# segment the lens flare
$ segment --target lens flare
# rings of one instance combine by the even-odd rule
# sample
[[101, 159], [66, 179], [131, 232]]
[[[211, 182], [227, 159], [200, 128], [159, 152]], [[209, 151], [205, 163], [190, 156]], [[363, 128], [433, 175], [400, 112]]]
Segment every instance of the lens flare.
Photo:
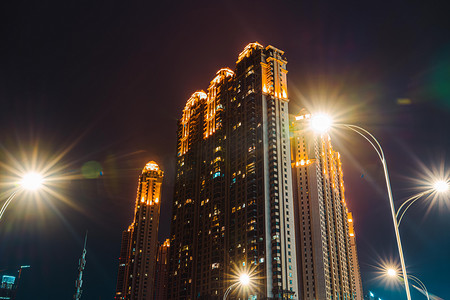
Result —
[[250, 282], [250, 278], [248, 274], [244, 273], [245, 274], [241, 274], [239, 278], [240, 283], [245, 286], [249, 284]]
[[313, 115], [310, 122], [310, 126], [313, 131], [317, 133], [321, 133], [321, 134], [326, 132], [331, 128], [332, 122], [331, 117], [325, 114], [315, 114], [317, 115]]
[[226, 285], [233, 286], [229, 294], [232, 295], [232, 294], [241, 296], [245, 299], [247, 299], [253, 291], [260, 289], [263, 285], [264, 279], [264, 274], [257, 270], [258, 264], [241, 262], [239, 263], [231, 262], [231, 268], [227, 276], [229, 279]]
[[438, 180], [440, 181], [435, 182], [433, 186], [434, 190], [439, 193], [444, 193], [448, 191], [449, 189], [449, 185], [446, 181], [442, 180]]
[[29, 190], [36, 190], [40, 188], [44, 182], [44, 179], [42, 175], [38, 173], [34, 172], [30, 172], [30, 173], [25, 174], [23, 178], [20, 183], [20, 184], [24, 189]]
[[[68, 185], [72, 180], [83, 179], [79, 171], [75, 170], [72, 162], [63, 162], [63, 158], [75, 145], [77, 140], [73, 141], [68, 147], [60, 149], [55, 148], [51, 149], [48, 145], [42, 146], [39, 145], [39, 140], [22, 145], [9, 145], [7, 149], [5, 145], [0, 145], [0, 155], [3, 159], [0, 162], [0, 202], [9, 198], [8, 207], [8, 222], [22, 222], [24, 214], [39, 215], [38, 220], [43, 223], [47, 217], [49, 217], [52, 210], [59, 216], [61, 215], [54, 204], [58, 200], [78, 211], [89, 214], [66, 194]], [[14, 194], [14, 200], [9, 199]], [[6, 207], [0, 213], [4, 214]], [[14, 207], [21, 207], [15, 210]]]
[[448, 160], [445, 153], [433, 153], [433, 157], [428, 158], [418, 157], [410, 153], [414, 160], [416, 170], [410, 175], [404, 176], [404, 181], [410, 181], [410, 187], [408, 191], [413, 192], [418, 195], [423, 194], [415, 206], [419, 205], [423, 205], [424, 211], [421, 217], [426, 218], [432, 210], [436, 210], [440, 215], [441, 213], [447, 215], [450, 208], [450, 201], [448, 201], [450, 177], [450, 170]]
[[393, 288], [402, 286], [403, 282], [401, 278], [402, 270], [400, 264], [397, 259], [395, 259], [393, 255], [388, 255], [384, 254], [381, 257], [378, 253], [374, 253], [374, 264], [371, 264], [371, 268], [373, 273], [372, 280], [379, 283], [384, 286], [389, 288]]
[[395, 277], [397, 275], [397, 271], [391, 268], [390, 267], [387, 271], [387, 275], [391, 277]]

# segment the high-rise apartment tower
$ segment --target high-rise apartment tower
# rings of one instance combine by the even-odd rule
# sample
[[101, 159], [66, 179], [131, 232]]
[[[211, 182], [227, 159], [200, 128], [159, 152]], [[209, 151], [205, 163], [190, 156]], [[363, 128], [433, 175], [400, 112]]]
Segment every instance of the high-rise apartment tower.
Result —
[[158, 249], [158, 230], [160, 210], [161, 192], [161, 186], [163, 178], [163, 172], [155, 162], [151, 161], [145, 166], [139, 179], [135, 209], [134, 220], [127, 230], [123, 232], [116, 292], [116, 299], [139, 300], [149, 300], [154, 299], [156, 258]]
[[155, 300], [166, 300], [168, 292], [169, 287], [168, 276], [168, 254], [170, 246], [170, 239], [165, 240], [159, 247], [157, 258], [156, 270], [155, 283]]
[[343, 174], [339, 153], [333, 150], [329, 134], [314, 134], [309, 128], [311, 114], [305, 113], [296, 117], [291, 124], [292, 133], [291, 138], [292, 167], [297, 233], [297, 255], [299, 286], [299, 299], [305, 300], [350, 299], [357, 299], [357, 280], [355, 276], [359, 275], [359, 267], [353, 263], [358, 260], [352, 252], [350, 231], [344, 189]]
[[227, 299], [298, 299], [295, 231], [290, 151], [286, 61], [282, 51], [272, 46], [264, 47], [257, 43], [251, 43], [240, 53], [234, 71], [227, 68], [219, 70], [206, 91], [195, 92], [188, 100], [178, 123], [178, 133], [176, 173], [170, 243], [169, 280], [170, 284], [169, 299], [222, 299], [226, 289], [235, 282], [238, 275], [244, 272], [250, 273], [250, 288], [232, 290]]

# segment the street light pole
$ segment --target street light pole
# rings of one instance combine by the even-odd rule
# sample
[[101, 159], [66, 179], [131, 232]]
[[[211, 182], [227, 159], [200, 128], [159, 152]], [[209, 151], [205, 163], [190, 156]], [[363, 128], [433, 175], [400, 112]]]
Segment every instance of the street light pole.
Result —
[[[382, 164], [384, 172], [391, 212], [392, 221], [393, 221], [397, 245], [400, 258], [407, 300], [411, 300], [410, 291], [408, 281], [406, 266], [403, 253], [401, 240], [399, 230], [399, 225], [407, 209], [418, 199], [424, 195], [432, 191], [426, 191], [410, 198], [403, 203], [398, 211], [395, 210], [387, 163], [382, 147], [378, 141], [369, 131], [359, 126], [347, 124], [334, 124], [334, 126], [341, 127], [352, 130], [369, 142], [376, 152]], [[333, 125], [330, 117], [323, 114], [310, 115], [310, 114], [305, 116], [310, 119], [310, 125], [311, 129], [321, 134], [325, 133]], [[448, 181], [440, 180], [434, 183], [434, 190], [439, 193], [443, 192], [447, 192], [450, 188]], [[401, 209], [407, 205], [402, 214]], [[301, 116], [297, 119], [302, 119], [305, 117]], [[397, 218], [401, 212], [400, 220]]]
[[[412, 204], [414, 204], [417, 200], [426, 195], [428, 195], [432, 193], [441, 194], [448, 192], [449, 188], [449, 184], [448, 181], [444, 180], [439, 180], [434, 183], [433, 188], [420, 193], [411, 197], [404, 201], [398, 209], [396, 215], [396, 217], [398, 221], [398, 226], [399, 226], [406, 212]], [[404, 208], [403, 213], [401, 210]]]
[[370, 132], [363, 128], [355, 125], [345, 124], [332, 124], [330, 117], [322, 114], [312, 115], [310, 122], [310, 125], [313, 130], [322, 134], [326, 132], [331, 126], [343, 127], [343, 128], [352, 130], [369, 142], [376, 152], [382, 164], [384, 172], [386, 185], [387, 189], [391, 212], [391, 215], [394, 226], [394, 230], [401, 263], [402, 271], [404, 278], [405, 288], [407, 300], [411, 300], [406, 268], [398, 226], [395, 207], [394, 204], [387, 163], [382, 147], [378, 141]]
[[6, 209], [11, 202], [14, 198], [18, 191], [19, 190], [17, 190], [13, 192], [8, 198], [3, 205], [0, 211], [0, 220], [1, 220], [4, 213]]
[[233, 284], [228, 287], [224, 294], [223, 300], [227, 300], [226, 299], [228, 295], [231, 291], [232, 288], [236, 285], [240, 283], [241, 282], [237, 282]]
[[[418, 284], [419, 284], [422, 290], [423, 291], [424, 291], [427, 298], [427, 300], [430, 300], [429, 294], [427, 289], [423, 282], [417, 278], [418, 277], [412, 275], [408, 275], [410, 278]], [[416, 289], [418, 288], [416, 287], [415, 287]]]
[[[396, 217], [398, 221], [398, 226], [400, 226], [400, 224], [408, 208], [419, 199], [426, 194], [430, 192], [423, 192], [421, 193], [413, 196], [404, 201], [398, 209], [396, 215]], [[405, 206], [405, 208], [402, 213], [401, 211], [403, 207], [404, 208]], [[400, 214], [401, 212], [401, 216]]]
[[369, 132], [363, 128], [355, 125], [344, 124], [340, 124], [336, 126], [341, 126], [345, 128], [349, 129], [355, 132], [361, 136], [369, 142], [376, 151], [381, 162], [383, 167], [390, 206], [392, 219], [394, 225], [394, 229], [397, 243], [404, 280], [406, 295], [408, 300], [411, 300], [411, 298], [406, 268], [402, 247], [401, 239], [399, 234], [397, 218], [393, 198], [387, 165], [383, 150], [380, 144], [374, 136]]
[[[417, 277], [410, 274], [409, 273], [408, 278], [410, 278], [421, 287], [418, 287], [412, 284], [412, 286], [424, 294], [427, 298], [427, 300], [430, 300], [428, 291], [424, 283]], [[392, 277], [394, 277], [400, 280], [404, 281], [404, 277], [403, 277], [400, 275], [398, 275], [396, 270], [392, 268], [388, 268], [386, 272], [387, 276]]]
[[42, 185], [44, 181], [44, 179], [42, 175], [38, 173], [32, 172], [25, 174], [20, 182], [20, 187], [13, 192], [12, 193], [7, 199], [0, 210], [0, 221], [6, 209], [11, 202], [15, 197], [18, 192], [24, 190], [35, 190], [39, 189]]

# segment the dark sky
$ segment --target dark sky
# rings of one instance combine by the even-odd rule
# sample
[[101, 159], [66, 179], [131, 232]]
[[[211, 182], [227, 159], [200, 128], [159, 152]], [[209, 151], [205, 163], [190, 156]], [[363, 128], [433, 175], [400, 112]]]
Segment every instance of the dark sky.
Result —
[[[112, 299], [115, 291], [121, 233], [132, 220], [137, 182], [141, 169], [150, 160], [155, 160], [165, 172], [160, 230], [160, 240], [168, 237], [173, 189], [176, 140], [176, 123], [187, 100], [194, 91], [206, 88], [218, 69], [228, 66], [233, 69], [238, 55], [249, 42], [257, 41], [284, 50], [288, 61], [288, 81], [291, 113], [296, 114], [303, 107], [331, 112], [343, 122], [358, 124], [373, 132], [383, 145], [388, 161], [397, 206], [408, 197], [419, 191], [420, 179], [426, 180], [430, 174], [448, 176], [450, 141], [450, 22], [444, 1], [387, 2], [373, 1], [309, 1], [303, 4], [298, 1], [166, 1], [162, 4], [112, 1], [11, 1], [1, 8], [0, 73], [0, 156], [1, 204], [9, 196], [12, 171], [4, 166], [29, 168], [33, 150], [42, 165], [67, 150], [52, 169], [67, 179], [56, 183], [51, 189], [57, 194], [20, 195], [13, 200], [0, 223], [0, 270], [12, 272], [21, 265], [32, 265], [24, 273], [19, 299], [70, 299], [75, 291], [74, 284], [85, 231], [89, 230], [83, 299]], [[377, 276], [376, 268], [383, 260], [396, 260], [396, 246], [381, 166], [369, 144], [352, 133], [332, 131], [335, 147], [343, 156], [347, 202], [354, 215], [364, 287], [373, 291], [384, 300], [405, 299], [401, 287], [386, 286]], [[446, 199], [420, 200], [409, 209], [400, 227], [408, 271], [420, 278], [431, 293], [449, 300], [450, 264], [450, 202]], [[94, 165], [93, 160], [102, 166], [103, 176], [93, 179], [81, 170]], [[425, 298], [413, 291], [413, 298]]]

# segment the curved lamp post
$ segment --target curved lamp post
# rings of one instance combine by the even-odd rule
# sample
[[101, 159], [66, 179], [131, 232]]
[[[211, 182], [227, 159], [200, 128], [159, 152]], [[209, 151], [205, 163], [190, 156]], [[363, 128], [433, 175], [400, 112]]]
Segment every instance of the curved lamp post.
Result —
[[[419, 288], [413, 285], [416, 289], [420, 290], [425, 293], [425, 295], [427, 298], [427, 300], [430, 300], [429, 294], [427, 289], [423, 282], [418, 278], [417, 277], [410, 274], [408, 277], [415, 282], [421, 287]], [[401, 276], [397, 274], [397, 272], [393, 269], [388, 269], [387, 271], [387, 275], [390, 277], [395, 277], [400, 279], [404, 281], [404, 277]]]
[[392, 219], [394, 224], [394, 229], [401, 263], [402, 271], [404, 279], [406, 295], [408, 300], [411, 300], [405, 263], [403, 254], [402, 245], [398, 228], [398, 224], [396, 214], [388, 171], [387, 164], [382, 147], [375, 137], [370, 132], [359, 126], [347, 124], [332, 124], [331, 118], [324, 114], [312, 115], [310, 126], [313, 130], [321, 134], [326, 132], [332, 125], [336, 127], [341, 127], [352, 130], [361, 136], [369, 142], [376, 152], [382, 164], [384, 172], [386, 185], [388, 193]]
[[0, 221], [6, 209], [11, 202], [19, 191], [24, 190], [29, 190], [31, 191], [39, 189], [42, 185], [44, 181], [44, 179], [42, 175], [38, 173], [32, 172], [24, 175], [21, 181], [20, 180], [20, 185], [19, 189], [18, 189], [11, 193], [11, 194], [7, 199], [0, 210]]
[[413, 196], [408, 199], [404, 201], [398, 209], [396, 215], [397, 220], [399, 226], [408, 208], [419, 199], [424, 196], [433, 193], [433, 192], [441, 194], [446, 193], [449, 189], [449, 185], [446, 181], [442, 180], [438, 180], [440, 181], [435, 182], [432, 189], [423, 192]]
[[247, 286], [250, 282], [250, 278], [248, 274], [244, 273], [240, 275], [239, 280], [228, 287], [224, 294], [223, 299], [224, 300], [226, 300], [227, 297], [231, 291], [233, 287], [234, 287], [237, 285]]

